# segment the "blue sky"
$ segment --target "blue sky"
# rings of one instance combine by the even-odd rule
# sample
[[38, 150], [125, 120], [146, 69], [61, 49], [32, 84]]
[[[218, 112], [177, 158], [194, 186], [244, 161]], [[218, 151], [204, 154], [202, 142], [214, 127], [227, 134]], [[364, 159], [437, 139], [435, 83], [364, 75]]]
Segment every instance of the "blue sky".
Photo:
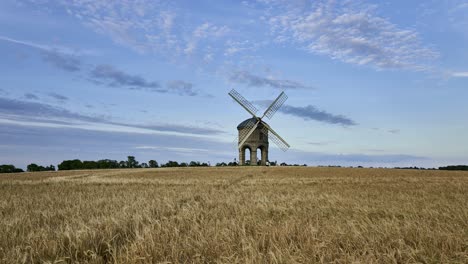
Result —
[[236, 125], [250, 116], [226, 94], [234, 88], [262, 109], [283, 90], [290, 98], [269, 123], [292, 147], [285, 153], [272, 146], [270, 160], [314, 165], [415, 166], [431, 167], [449, 164], [466, 164], [468, 160], [466, 149], [468, 107], [466, 103], [468, 78], [468, 1], [376, 1], [300, 0], [202, 1], [18, 0], [0, 1], [0, 163], [11, 163], [24, 168], [29, 163], [56, 164], [65, 159], [78, 158], [84, 160], [108, 158], [120, 160], [132, 154], [140, 161], [155, 160], [229, 162], [238, 156], [235, 145]]

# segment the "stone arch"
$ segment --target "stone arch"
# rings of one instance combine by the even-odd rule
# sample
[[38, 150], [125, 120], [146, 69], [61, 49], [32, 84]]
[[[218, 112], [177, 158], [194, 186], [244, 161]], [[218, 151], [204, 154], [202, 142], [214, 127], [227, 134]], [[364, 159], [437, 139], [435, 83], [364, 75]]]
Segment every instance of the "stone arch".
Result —
[[[251, 146], [247, 145], [245, 145], [238, 151], [240, 151], [239, 156], [239, 165], [246, 165], [246, 158], [247, 156], [248, 160], [251, 160], [251, 156], [252, 150]], [[248, 150], [248, 155], [246, 155], [246, 151]]]

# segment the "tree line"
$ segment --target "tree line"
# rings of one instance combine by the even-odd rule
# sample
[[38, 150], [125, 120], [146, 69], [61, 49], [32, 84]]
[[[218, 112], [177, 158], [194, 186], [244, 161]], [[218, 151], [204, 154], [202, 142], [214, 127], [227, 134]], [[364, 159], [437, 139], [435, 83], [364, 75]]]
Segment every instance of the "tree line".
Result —
[[146, 162], [141, 163], [136, 160], [134, 156], [128, 156], [127, 160], [121, 161], [106, 159], [95, 161], [82, 161], [78, 159], [70, 160], [65, 160], [58, 165], [58, 170], [69, 170], [92, 169], [107, 169], [130, 168], [147, 168], [170, 167], [208, 167], [211, 165], [209, 163], [194, 161], [188, 163], [184, 162], [171, 161], [171, 160], [164, 164], [160, 164], [155, 160], [149, 160], [146, 164]]
[[464, 171], [468, 171], [468, 165], [450, 165], [452, 166], [439, 167], [439, 170], [451, 170]]
[[19, 168], [17, 168], [13, 165], [9, 165], [5, 164], [6, 165], [0, 165], [0, 173], [11, 173], [24, 172], [24, 170]]
[[[147, 162], [140, 162], [136, 160], [134, 156], [128, 156], [126, 160], [120, 161], [108, 159], [104, 159], [95, 161], [81, 161], [80, 159], [66, 160], [62, 161], [57, 167], [58, 170], [72, 170], [95, 169], [110, 169], [133, 168], [144, 168], [187, 167], [209, 167], [212, 165], [208, 162], [193, 161], [187, 162], [181, 162], [169, 160], [168, 162], [160, 164], [155, 160], [150, 160]], [[55, 165], [43, 166], [32, 163], [27, 166], [27, 172], [50, 171], [55, 171], [56, 169]], [[0, 165], [0, 173], [5, 173], [24, 172], [22, 168], [17, 168], [13, 165]], [[214, 166], [236, 166], [239, 164], [235, 161], [226, 163], [224, 162], [218, 163]]]
[[38, 165], [34, 163], [32, 163], [27, 166], [27, 171], [29, 172], [46, 171], [54, 171], [56, 170], [54, 165], [46, 166], [46, 167]]
[[[134, 156], [128, 156], [126, 160], [120, 161], [108, 159], [104, 159], [96, 161], [82, 161], [78, 159], [62, 161], [58, 166], [58, 170], [72, 170], [95, 169], [108, 169], [131, 168], [142, 168], [187, 167], [209, 167], [212, 165], [208, 162], [191, 161], [189, 162], [180, 162], [170, 160], [166, 163], [160, 164], [155, 160], [150, 160], [147, 162], [140, 162], [136, 160]], [[55, 165], [43, 166], [32, 163], [27, 166], [27, 172], [50, 171], [55, 171], [56, 169]], [[0, 173], [12, 173], [25, 172], [20, 168], [16, 168], [14, 165], [6, 164], [4, 165], [0, 165]], [[449, 165], [451, 166], [439, 167], [438, 170], [447, 170], [468, 171], [468, 165]], [[217, 163], [214, 165], [218, 167], [229, 166], [238, 166], [238, 162], [235, 160], [232, 162], [223, 162]], [[427, 168], [409, 167], [396, 167], [393, 169], [414, 169], [423, 170]], [[279, 166], [308, 166], [305, 164], [301, 165], [295, 164], [288, 164], [283, 162], [279, 164]], [[278, 163], [276, 162], [270, 162], [270, 166], [278, 166]], [[250, 165], [249, 161], [246, 161], [246, 165]], [[330, 167], [342, 167], [340, 166], [327, 166]], [[361, 165], [356, 168], [363, 168]]]

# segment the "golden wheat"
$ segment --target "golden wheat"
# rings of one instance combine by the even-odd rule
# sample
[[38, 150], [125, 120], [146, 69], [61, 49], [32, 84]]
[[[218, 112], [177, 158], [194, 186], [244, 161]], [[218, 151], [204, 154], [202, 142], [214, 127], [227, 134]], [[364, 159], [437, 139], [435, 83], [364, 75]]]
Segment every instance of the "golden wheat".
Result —
[[468, 263], [468, 173], [435, 171], [282, 167], [241, 167], [235, 168], [195, 168], [80, 171], [13, 174], [0, 176], [0, 263], [207, 263], [319, 263], [326, 262], [349, 263]]

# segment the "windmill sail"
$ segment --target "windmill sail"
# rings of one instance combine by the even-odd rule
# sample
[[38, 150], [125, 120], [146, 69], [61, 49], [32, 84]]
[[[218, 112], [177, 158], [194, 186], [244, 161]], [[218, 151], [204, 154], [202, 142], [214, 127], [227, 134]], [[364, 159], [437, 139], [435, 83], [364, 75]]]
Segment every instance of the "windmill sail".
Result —
[[286, 94], [283, 92], [281, 92], [281, 93], [273, 102], [267, 109], [264, 113], [262, 117], [262, 118], [266, 116], [270, 120], [277, 111], [283, 104], [287, 99], [288, 98]]
[[256, 113], [258, 112], [258, 109], [250, 102], [246, 99], [239, 93], [236, 90], [232, 89], [228, 94], [238, 103], [248, 112], [254, 117], [256, 117]]
[[280, 136], [267, 124], [265, 122], [261, 122], [264, 126], [262, 130], [264, 134], [265, 133], [268, 134], [268, 138], [274, 142], [281, 150], [286, 151], [290, 148], [290, 145]]

